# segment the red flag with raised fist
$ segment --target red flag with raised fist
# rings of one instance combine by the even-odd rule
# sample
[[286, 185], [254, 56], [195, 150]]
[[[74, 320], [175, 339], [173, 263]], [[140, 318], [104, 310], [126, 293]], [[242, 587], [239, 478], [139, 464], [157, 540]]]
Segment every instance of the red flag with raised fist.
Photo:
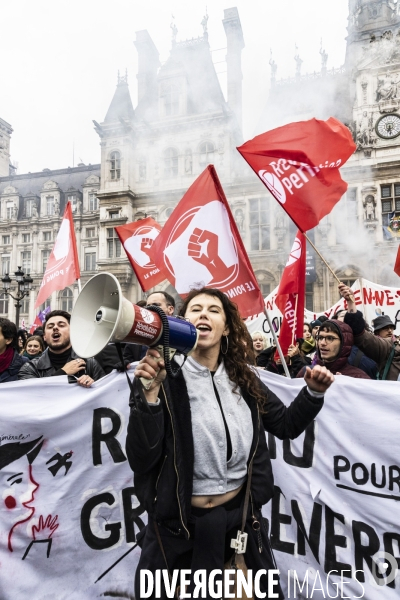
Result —
[[210, 164], [191, 186], [176, 207], [153, 244], [150, 253], [157, 266], [166, 273], [168, 279], [181, 295], [185, 295], [193, 288], [204, 286], [221, 290], [237, 305], [243, 318], [263, 312], [264, 302], [253, 271], [214, 167]]
[[292, 345], [292, 340], [303, 336], [304, 314], [305, 292], [306, 254], [306, 239], [302, 233], [298, 231], [290, 253], [288, 261], [283, 272], [281, 280], [275, 301], [283, 316], [283, 320], [279, 337], [279, 341], [283, 354], [287, 355], [289, 345]]
[[73, 283], [80, 278], [80, 271], [72, 213], [71, 204], [69, 201], [66, 206], [61, 225], [55, 243], [54, 247], [48, 261], [39, 292], [35, 304], [35, 308], [41, 305], [54, 291], [61, 290]]
[[347, 189], [347, 183], [342, 180], [339, 169], [357, 149], [349, 129], [339, 121], [332, 117], [325, 121], [314, 119], [289, 124], [264, 133], [247, 142], [237, 149], [301, 231], [305, 232], [315, 227], [323, 217], [330, 213]]
[[162, 228], [152, 217], [147, 218], [121, 226], [115, 228], [137, 278], [144, 292], [157, 285], [166, 278], [166, 274], [156, 266], [150, 256], [149, 252], [154, 242]]
[[400, 278], [400, 246], [399, 246], [396, 257], [395, 265], [394, 267], [394, 271]]

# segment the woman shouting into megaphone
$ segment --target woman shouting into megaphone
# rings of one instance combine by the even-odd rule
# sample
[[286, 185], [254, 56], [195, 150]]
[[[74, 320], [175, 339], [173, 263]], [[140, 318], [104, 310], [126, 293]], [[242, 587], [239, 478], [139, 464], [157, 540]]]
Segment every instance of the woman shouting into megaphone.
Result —
[[[304, 378], [306, 385], [288, 408], [260, 381], [256, 368], [249, 366], [253, 351], [246, 342], [248, 334], [236, 306], [220, 290], [203, 288], [189, 293], [179, 313], [195, 326], [199, 334], [197, 346], [187, 359], [176, 379], [167, 377], [163, 362], [156, 350], [150, 349], [137, 366], [135, 373], [136, 378], [154, 379], [149, 390], [142, 389], [142, 400], [132, 407], [126, 445], [129, 462], [133, 471], [137, 497], [148, 512], [148, 524], [139, 542], [142, 548], [135, 581], [135, 598], [156, 597], [156, 590], [149, 597], [148, 580], [140, 574], [163, 570], [171, 575], [177, 570], [189, 569], [192, 575], [186, 582], [186, 592], [191, 594], [196, 584], [196, 572], [203, 570], [208, 576], [214, 571], [213, 580], [218, 583], [215, 570], [222, 572], [227, 561], [237, 565], [240, 552], [247, 566], [254, 574], [262, 568], [267, 572], [258, 580], [261, 593], [268, 591], [268, 571], [275, 568], [267, 532], [262, 520], [261, 509], [273, 496], [273, 474], [265, 436], [266, 430], [281, 439], [298, 437], [314, 419], [322, 407], [324, 394], [335, 378], [325, 367], [308, 368]], [[141, 443], [143, 427], [150, 444], [147, 448]], [[167, 597], [163, 579], [161, 581], [161, 599]], [[211, 597], [207, 585], [206, 598]]]

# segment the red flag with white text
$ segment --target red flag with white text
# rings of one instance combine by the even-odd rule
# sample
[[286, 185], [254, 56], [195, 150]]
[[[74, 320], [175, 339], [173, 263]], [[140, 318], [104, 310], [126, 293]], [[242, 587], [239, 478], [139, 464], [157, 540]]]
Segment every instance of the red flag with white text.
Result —
[[72, 213], [71, 203], [69, 201], [66, 206], [61, 225], [55, 243], [54, 247], [49, 258], [38, 295], [36, 301], [35, 308], [41, 305], [54, 291], [61, 290], [75, 281], [80, 278], [80, 272], [77, 248]]
[[298, 231], [282, 276], [275, 301], [283, 316], [283, 320], [279, 337], [279, 341], [283, 354], [287, 355], [289, 345], [292, 344], [292, 340], [303, 336], [305, 293], [306, 255], [306, 240], [302, 232]]
[[314, 119], [289, 124], [264, 133], [247, 142], [237, 149], [301, 231], [305, 232], [315, 227], [323, 217], [330, 213], [347, 189], [347, 184], [341, 177], [339, 169], [357, 149], [349, 129], [339, 121], [332, 117], [325, 121]]
[[243, 318], [262, 312], [264, 307], [263, 298], [242, 241], [214, 167], [210, 164], [191, 186], [176, 207], [153, 244], [150, 253], [157, 266], [166, 273], [167, 278], [181, 295], [186, 295], [191, 289], [202, 286], [220, 289], [237, 305]]
[[116, 227], [115, 229], [124, 248], [133, 269], [143, 291], [146, 291], [157, 285], [166, 278], [165, 273], [156, 266], [150, 256], [149, 252], [154, 242], [162, 228], [152, 217], [147, 218], [121, 226]]

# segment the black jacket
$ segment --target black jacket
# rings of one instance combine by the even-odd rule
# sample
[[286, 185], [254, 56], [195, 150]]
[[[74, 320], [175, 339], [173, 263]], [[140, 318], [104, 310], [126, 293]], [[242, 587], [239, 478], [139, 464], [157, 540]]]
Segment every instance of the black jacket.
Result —
[[[188, 537], [187, 524], [190, 516], [193, 478], [194, 451], [190, 404], [184, 377], [181, 372], [176, 379], [167, 379], [164, 383], [160, 406], [149, 406], [148, 412], [137, 395], [139, 411], [131, 401], [131, 407], [126, 446], [129, 463], [134, 473], [135, 488], [138, 499], [151, 516], [164, 525], [175, 531], [183, 532]], [[266, 441], [265, 430], [282, 439], [289, 438], [294, 439], [313, 421], [323, 405], [323, 399], [312, 398], [304, 387], [288, 408], [265, 386], [261, 383], [266, 395], [265, 414], [259, 414], [254, 397], [246, 394], [242, 394], [251, 411], [253, 424], [253, 439], [248, 464], [253, 460], [253, 468], [251, 488], [253, 504], [259, 508], [273, 497], [273, 472]], [[150, 445], [153, 449], [149, 450], [144, 442], [140, 422], [142, 423]]]
[[[19, 380], [47, 377], [53, 376], [57, 371], [50, 361], [48, 353], [48, 348], [37, 358], [35, 358], [25, 364], [19, 372], [18, 377]], [[93, 358], [85, 359], [86, 365], [86, 373], [95, 381], [106, 375], [97, 361]], [[71, 360], [80, 357], [72, 349], [71, 351]]]
[[18, 381], [18, 374], [21, 368], [25, 363], [29, 362], [29, 359], [18, 354], [18, 352], [14, 349], [14, 355], [11, 363], [9, 367], [4, 371], [0, 375], [0, 383], [8, 382], [13, 381]]

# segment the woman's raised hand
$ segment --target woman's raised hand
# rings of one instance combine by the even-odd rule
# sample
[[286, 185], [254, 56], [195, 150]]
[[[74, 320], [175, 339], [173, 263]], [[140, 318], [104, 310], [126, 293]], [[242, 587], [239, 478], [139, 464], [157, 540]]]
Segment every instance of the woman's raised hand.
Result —
[[135, 377], [143, 378], [149, 381], [149, 387], [145, 386], [144, 392], [148, 402], [152, 403], [157, 401], [158, 394], [161, 383], [165, 379], [166, 375], [165, 364], [158, 350], [153, 348], [148, 350], [144, 358], [137, 364], [135, 371]]
[[334, 376], [327, 368], [323, 366], [315, 365], [313, 369], [306, 367], [306, 371], [304, 377], [304, 379], [307, 385], [312, 391], [320, 393], [325, 393], [330, 386], [334, 381]]

